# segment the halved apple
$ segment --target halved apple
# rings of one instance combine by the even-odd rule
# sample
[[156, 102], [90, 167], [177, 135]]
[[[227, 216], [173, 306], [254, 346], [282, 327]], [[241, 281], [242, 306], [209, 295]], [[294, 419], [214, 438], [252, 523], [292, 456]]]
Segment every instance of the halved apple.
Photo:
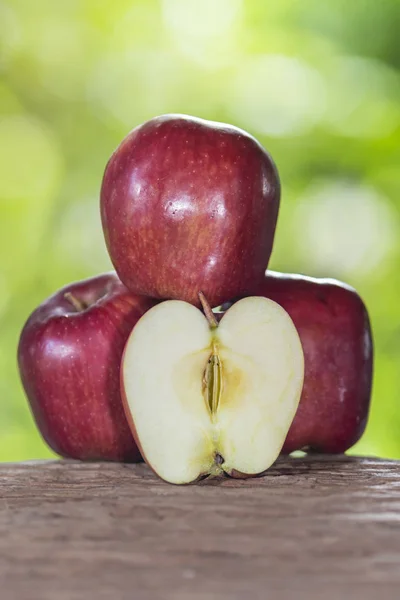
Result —
[[152, 308], [138, 321], [127, 342], [122, 360], [121, 379], [125, 410], [132, 432], [146, 462], [162, 479], [175, 484], [190, 483], [202, 477], [224, 472], [235, 477], [255, 476], [269, 468], [278, 456], [297, 409], [303, 384], [304, 366], [302, 346], [295, 327], [286, 311], [273, 301], [262, 297], [250, 297], [240, 300], [229, 309], [218, 324], [205, 299], [201, 297], [205, 314], [191, 304], [176, 300], [166, 301]]

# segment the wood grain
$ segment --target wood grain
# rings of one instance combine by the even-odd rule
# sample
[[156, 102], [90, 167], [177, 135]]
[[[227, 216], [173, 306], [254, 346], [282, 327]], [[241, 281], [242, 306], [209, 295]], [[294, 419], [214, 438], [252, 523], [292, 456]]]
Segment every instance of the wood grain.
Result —
[[373, 459], [316, 457], [281, 459], [264, 477], [242, 481], [228, 479], [208, 480], [198, 485], [179, 487], [166, 484], [156, 478], [146, 466], [62, 461], [0, 465], [0, 600], [67, 600], [86, 599], [146, 600], [327, 599], [395, 600], [400, 597], [400, 462]]

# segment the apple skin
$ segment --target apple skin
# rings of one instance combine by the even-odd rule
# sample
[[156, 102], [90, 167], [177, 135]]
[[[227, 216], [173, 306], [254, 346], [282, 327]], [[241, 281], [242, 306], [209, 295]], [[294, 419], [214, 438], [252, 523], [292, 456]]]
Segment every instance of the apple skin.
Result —
[[272, 159], [257, 141], [247, 133], [232, 126], [181, 115], [164, 115], [146, 122], [129, 133], [111, 157], [105, 169], [101, 192], [101, 215], [106, 244], [113, 264], [121, 280], [131, 292], [161, 299], [181, 299], [200, 307], [198, 293], [202, 290], [212, 307], [230, 298], [253, 294], [261, 284], [271, 253], [280, 200], [280, 186], [278, 174]]
[[[131, 295], [113, 272], [68, 285], [43, 302], [28, 319], [21, 334], [18, 349], [18, 362], [21, 379], [37, 425], [45, 441], [55, 452], [64, 457], [85, 460], [136, 461], [141, 459], [124, 414], [119, 385], [120, 363], [125, 343], [133, 327], [139, 319], [156, 302], [148, 298]], [[82, 310], [76, 309], [68, 298], [68, 293], [88, 308]]]
[[[287, 311], [298, 331], [304, 352], [305, 369], [303, 389], [298, 409], [282, 449], [282, 454], [288, 454], [296, 450], [324, 453], [343, 453], [356, 443], [364, 432], [368, 417], [372, 384], [373, 346], [370, 322], [364, 303], [353, 288], [333, 279], [320, 279], [297, 275], [267, 271], [262, 285], [257, 293], [273, 300], [279, 304]], [[218, 320], [232, 303], [225, 303], [217, 316]]]

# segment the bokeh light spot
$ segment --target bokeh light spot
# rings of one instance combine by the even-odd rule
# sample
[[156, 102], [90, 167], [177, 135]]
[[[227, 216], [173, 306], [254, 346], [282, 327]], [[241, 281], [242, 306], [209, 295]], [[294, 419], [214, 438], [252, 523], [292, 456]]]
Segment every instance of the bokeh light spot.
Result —
[[97, 198], [84, 198], [79, 201], [67, 206], [65, 212], [59, 216], [59, 224], [55, 232], [54, 239], [52, 245], [58, 264], [70, 265], [79, 264], [79, 269], [91, 272], [98, 273], [104, 270], [111, 270], [112, 266], [106, 250], [99, 211], [99, 202]]
[[223, 35], [230, 30], [240, 16], [242, 7], [242, 0], [203, 0], [199, 3], [198, 0], [162, 0], [162, 4], [163, 16], [168, 27], [178, 35], [185, 35], [204, 38], [214, 37], [218, 37]]
[[12, 115], [0, 121], [0, 203], [20, 200], [36, 203], [46, 199], [52, 194], [60, 176], [61, 157], [58, 145], [51, 131], [46, 128], [42, 123], [28, 116]]
[[324, 82], [318, 71], [301, 60], [280, 55], [264, 55], [246, 59], [239, 65], [233, 81], [232, 88], [227, 95], [229, 103], [228, 109], [240, 124], [251, 129], [270, 136], [283, 136], [298, 135], [306, 132], [318, 122], [325, 110], [326, 95]]
[[354, 57], [335, 58], [327, 72], [327, 79], [329, 87], [329, 101], [325, 117], [327, 125], [334, 133], [348, 137], [373, 138], [383, 138], [392, 134], [400, 124], [400, 112], [397, 98], [400, 92], [400, 77], [388, 67], [376, 61], [364, 58]]
[[5, 67], [19, 48], [21, 44], [22, 40], [21, 25], [16, 14], [13, 10], [10, 5], [0, 2], [0, 67]]
[[241, 21], [243, 4], [241, 0], [205, 0], [200, 3], [196, 0], [163, 0], [162, 7], [164, 23], [171, 36], [173, 42], [187, 58], [210, 70], [218, 69], [234, 62], [238, 52], [239, 39], [236, 34]]
[[297, 234], [294, 238], [299, 253], [313, 271], [331, 276], [355, 279], [365, 277], [379, 269], [395, 248], [397, 241], [397, 216], [385, 197], [371, 186], [350, 184], [344, 181], [321, 181], [310, 187], [299, 201], [293, 212], [293, 221]]
[[122, 123], [126, 127], [131, 128], [142, 120], [173, 110], [182, 94], [183, 82], [183, 74], [173, 55], [156, 51], [144, 50], [111, 55], [100, 61], [96, 67], [88, 87], [88, 94], [90, 101], [95, 102], [101, 110], [110, 115], [118, 122]]

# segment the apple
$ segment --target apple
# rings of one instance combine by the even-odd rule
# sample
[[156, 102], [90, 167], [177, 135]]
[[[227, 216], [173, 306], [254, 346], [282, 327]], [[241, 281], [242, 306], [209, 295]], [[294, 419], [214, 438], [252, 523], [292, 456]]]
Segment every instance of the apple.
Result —
[[233, 126], [181, 115], [164, 115], [146, 122], [129, 133], [111, 157], [106, 167], [101, 190], [101, 215], [106, 244], [112, 261], [121, 280], [132, 292], [160, 299], [179, 299], [199, 306], [198, 291], [202, 290], [211, 305], [216, 306], [237, 295], [249, 296], [260, 286], [271, 254], [280, 198], [280, 185], [277, 171], [270, 156], [251, 135]]
[[301, 343], [297, 332], [288, 314], [276, 303], [265, 298], [251, 297], [240, 300], [227, 311], [218, 324], [204, 296], [200, 294], [205, 314], [191, 304], [177, 300], [165, 301], [150, 309], [138, 322], [127, 341], [121, 365], [121, 387], [125, 411], [134, 436], [146, 462], [163, 480], [177, 484], [191, 483], [205, 476], [225, 473], [234, 477], [246, 477], [261, 474], [277, 459], [296, 411], [301, 394], [304, 367]]
[[38, 427], [45, 441], [54, 451], [62, 456], [77, 459], [96, 459], [122, 461], [136, 461], [140, 459], [140, 454], [132, 436], [124, 414], [119, 385], [119, 371], [124, 345], [133, 327], [139, 319], [156, 301], [130, 294], [114, 273], [108, 273], [68, 285], [43, 302], [30, 316], [21, 333], [18, 350], [18, 362], [22, 382]]
[[319, 279], [297, 275], [289, 275], [268, 271], [259, 292], [264, 296], [275, 301], [287, 311], [296, 327], [302, 343], [305, 365], [304, 385], [299, 406], [283, 447], [284, 454], [297, 450], [305, 450], [323, 453], [341, 453], [347, 450], [361, 437], [367, 423], [370, 401], [372, 381], [373, 346], [370, 322], [364, 303], [353, 288], [333, 279]]

